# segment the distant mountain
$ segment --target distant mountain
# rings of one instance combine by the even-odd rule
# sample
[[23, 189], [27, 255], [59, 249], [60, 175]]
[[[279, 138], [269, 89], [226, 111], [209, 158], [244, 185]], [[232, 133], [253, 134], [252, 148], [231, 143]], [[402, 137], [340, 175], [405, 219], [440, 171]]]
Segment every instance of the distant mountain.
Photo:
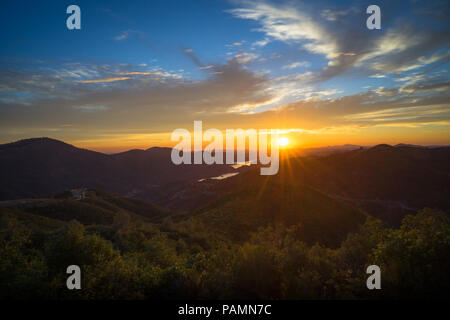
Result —
[[393, 222], [398, 222], [402, 215], [413, 212], [426, 206], [438, 208], [450, 212], [450, 147], [428, 148], [406, 145], [392, 146], [383, 144], [366, 149], [360, 149], [319, 158], [298, 158], [289, 160], [290, 166], [294, 178], [329, 194], [352, 201], [373, 213], [389, 215], [389, 211], [395, 211], [398, 216]]
[[[159, 200], [159, 204], [175, 209], [179, 208], [192, 209], [203, 205], [208, 202], [216, 199], [225, 194], [231, 194], [242, 186], [250, 184], [261, 185], [270, 182], [279, 184], [285, 191], [299, 184], [311, 187], [339, 200], [347, 201], [373, 215], [393, 225], [398, 225], [404, 215], [413, 214], [425, 207], [437, 208], [450, 214], [450, 147], [430, 148], [400, 145], [396, 147], [384, 144], [368, 148], [361, 148], [349, 151], [319, 156], [282, 156], [279, 173], [275, 176], [258, 177], [259, 167], [253, 167], [249, 170], [259, 178], [248, 179], [249, 175], [240, 175], [221, 181], [215, 181], [211, 180], [193, 183], [178, 190], [167, 194]], [[265, 199], [254, 199], [255, 203]]]
[[[254, 166], [235, 169], [227, 165], [173, 165], [170, 159], [171, 148], [152, 148], [145, 150], [135, 150], [109, 155], [78, 148], [60, 141], [46, 138], [37, 138], [0, 145], [0, 174], [2, 181], [0, 188], [0, 200], [47, 197], [65, 190], [82, 187], [99, 189], [129, 197], [145, 200], [175, 210], [192, 210], [207, 205], [252, 184], [256, 186], [269, 182], [288, 190], [300, 185], [314, 189], [336, 199], [348, 202], [392, 224], [397, 224], [405, 214], [416, 212], [424, 207], [431, 207], [450, 212], [450, 147], [425, 147], [401, 144], [394, 146], [382, 144], [371, 147], [347, 145], [335, 147], [336, 152], [307, 156], [281, 154], [279, 174], [272, 176], [259, 176], [259, 166]], [[203, 179], [230, 173], [250, 171], [246, 176], [241, 174], [222, 180]]]
[[331, 146], [324, 147], [310, 148], [301, 149], [301, 154], [304, 156], [322, 156], [331, 155], [329, 154], [344, 152], [359, 149], [364, 147], [358, 145], [346, 144], [345, 145]]
[[136, 150], [110, 155], [78, 148], [57, 140], [46, 138], [34, 138], [6, 144], [0, 145], [0, 175], [2, 181], [0, 185], [0, 200], [5, 200], [47, 196], [68, 189], [83, 187], [96, 188], [129, 196], [152, 201], [159, 198], [173, 186], [200, 179], [217, 176], [226, 173], [237, 172], [229, 165], [174, 165], [170, 159], [171, 148], [152, 148], [145, 150]]
[[422, 148], [427, 148], [427, 146], [423, 146], [410, 144], [398, 143], [400, 144], [397, 144], [393, 147], [407, 147]]

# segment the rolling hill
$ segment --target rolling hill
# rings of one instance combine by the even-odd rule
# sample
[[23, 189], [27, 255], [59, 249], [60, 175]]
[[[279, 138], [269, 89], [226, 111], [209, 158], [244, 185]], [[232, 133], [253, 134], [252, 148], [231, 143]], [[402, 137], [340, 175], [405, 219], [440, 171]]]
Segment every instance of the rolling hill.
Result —
[[[259, 170], [257, 166], [234, 169], [227, 165], [172, 165], [169, 148], [152, 148], [145, 150], [135, 150], [109, 155], [78, 148], [57, 140], [46, 138], [36, 138], [0, 145], [0, 174], [1, 178], [0, 200], [51, 197], [62, 191], [82, 187], [92, 188], [118, 194], [124, 197], [144, 200], [174, 210], [193, 211], [245, 187], [257, 188], [268, 181], [291, 193], [296, 188], [312, 188], [332, 198], [350, 203], [394, 225], [398, 225], [404, 215], [416, 212], [425, 207], [431, 207], [450, 212], [450, 147], [425, 147], [401, 144], [395, 146], [379, 145], [369, 148], [347, 146], [348, 150], [337, 148], [338, 152], [307, 156], [286, 152], [281, 153], [280, 171], [276, 176], [262, 177], [255, 173]], [[212, 180], [207, 178], [235, 172], [242, 174], [223, 180]], [[244, 176], [245, 171], [254, 172]]]
[[160, 222], [170, 214], [168, 210], [140, 200], [121, 197], [117, 195], [98, 190], [90, 190], [86, 191], [86, 198], [81, 200], [76, 200], [70, 195], [59, 195], [55, 198], [25, 199], [16, 200], [0, 201], [0, 212], [12, 214], [16, 213], [24, 219], [34, 216], [34, 219], [44, 218], [60, 222], [54, 224], [59, 227], [62, 222], [76, 220], [85, 225], [100, 225], [111, 226], [115, 224], [122, 224], [127, 221], [154, 223]]
[[397, 225], [405, 214], [416, 212], [425, 207], [437, 208], [450, 213], [450, 147], [429, 148], [404, 145], [395, 146], [385, 145], [378, 145], [368, 149], [360, 149], [319, 158], [311, 157], [289, 159], [286, 166], [291, 168], [295, 180], [302, 181], [330, 195], [351, 201], [369, 212]]
[[[259, 176], [259, 170], [251, 170], [226, 181], [221, 186], [221, 196], [203, 206], [189, 213], [190, 217], [196, 219], [217, 233], [222, 234], [234, 241], [242, 241], [247, 240], [250, 234], [268, 226], [286, 228], [295, 226], [295, 233], [297, 238], [310, 244], [319, 243], [332, 247], [338, 246], [349, 232], [355, 232], [366, 219], [366, 214], [352, 205], [343, 201], [329, 197], [321, 192], [303, 184], [280, 180], [275, 176]], [[172, 217], [176, 222], [176, 216]]]
[[253, 178], [249, 179], [244, 173], [221, 181], [211, 180], [196, 182], [181, 186], [158, 200], [159, 204], [174, 209], [184, 208], [192, 210], [218, 198], [219, 196], [231, 193], [243, 186], [251, 184], [261, 187], [267, 180], [276, 183], [286, 190], [299, 185], [307, 186], [333, 198], [348, 202], [393, 225], [398, 225], [405, 214], [413, 214], [425, 207], [435, 208], [450, 213], [450, 147], [427, 148], [418, 146], [401, 145], [395, 146], [379, 145], [371, 148], [363, 148], [319, 156], [298, 156], [294, 153], [281, 155], [280, 170], [276, 176], [266, 177], [259, 176], [257, 167], [250, 168]]
[[53, 194], [64, 190], [83, 187], [90, 188], [95, 188], [149, 201], [157, 199], [171, 186], [190, 181], [216, 176], [235, 171], [232, 167], [225, 165], [173, 165], [170, 158], [171, 148], [152, 148], [145, 150], [133, 150], [121, 153], [109, 155], [78, 148], [60, 141], [47, 138], [34, 138], [7, 144], [0, 145], [0, 174], [2, 182], [0, 186], [0, 200], [6, 200], [36, 197], [47, 197]]

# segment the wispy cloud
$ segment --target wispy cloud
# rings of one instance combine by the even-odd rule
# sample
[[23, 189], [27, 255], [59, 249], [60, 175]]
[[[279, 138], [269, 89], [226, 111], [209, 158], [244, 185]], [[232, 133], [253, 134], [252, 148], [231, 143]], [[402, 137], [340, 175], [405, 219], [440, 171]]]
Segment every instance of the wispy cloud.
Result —
[[130, 34], [130, 31], [126, 30], [128, 31], [123, 31], [118, 35], [114, 38], [115, 40], [119, 41], [124, 40], [128, 38]]
[[354, 12], [358, 12], [361, 11], [354, 7], [350, 7], [352, 8], [342, 10], [344, 9], [338, 10], [340, 9], [326, 9], [322, 10], [320, 14], [322, 18], [323, 18], [329, 21], [336, 21], [346, 16], [350, 13]]
[[281, 68], [285, 69], [295, 69], [301, 67], [306, 67], [310, 66], [310, 63], [306, 61], [303, 61], [299, 62], [294, 62], [290, 64], [286, 65]]
[[386, 78], [386, 75], [382, 74], [373, 74], [375, 75], [371, 75], [370, 78]]
[[242, 64], [245, 64], [257, 59], [259, 57], [258, 55], [253, 53], [242, 52], [235, 55], [234, 54], [234, 59], [238, 62]]
[[81, 106], [74, 106], [74, 108], [85, 112], [91, 112], [106, 111], [108, 108], [106, 106], [102, 105], [83, 105]]
[[118, 81], [127, 80], [131, 78], [129, 77], [110, 77], [106, 78], [95, 79], [83, 80], [79, 82], [81, 83], [105, 83]]
[[128, 39], [133, 35], [137, 35], [137, 36], [145, 38], [145, 35], [140, 31], [134, 30], [128, 29], [130, 30], [125, 30], [121, 32], [116, 36], [113, 38], [118, 41], [122, 41]]
[[[442, 63], [449, 60], [448, 51], [437, 53], [435, 51], [450, 44], [450, 33], [447, 26], [443, 29], [432, 30], [417, 27], [403, 23], [394, 24], [378, 35], [368, 34], [366, 28], [356, 25], [351, 21], [359, 21], [355, 15], [361, 14], [360, 10], [352, 7], [344, 10], [334, 9], [325, 9], [320, 12], [319, 18], [306, 10], [302, 9], [302, 4], [277, 5], [268, 2], [246, 1], [240, 7], [229, 11], [234, 17], [256, 21], [262, 26], [256, 30], [264, 33], [266, 37], [262, 44], [266, 44], [272, 40], [282, 41], [290, 45], [299, 45], [301, 49], [326, 57], [328, 62], [319, 73], [315, 74], [313, 81], [322, 81], [339, 75], [352, 68], [365, 69], [369, 74], [390, 73], [400, 73], [424, 67], [434, 63]], [[328, 23], [321, 23], [321, 19], [325, 19]]]
[[[141, 72], [134, 71], [130, 72], [121, 72], [118, 74], [125, 75], [150, 75], [153, 73], [149, 72]], [[145, 64], [144, 67], [146, 66]]]
[[257, 47], [263, 47], [267, 45], [270, 41], [268, 38], [264, 38], [263, 40], [255, 41], [252, 45], [252, 46]]

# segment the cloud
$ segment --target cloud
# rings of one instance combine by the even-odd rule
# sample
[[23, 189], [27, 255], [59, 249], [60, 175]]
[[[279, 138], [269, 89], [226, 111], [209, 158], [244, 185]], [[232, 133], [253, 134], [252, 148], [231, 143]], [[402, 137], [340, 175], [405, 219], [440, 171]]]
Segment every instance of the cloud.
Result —
[[257, 41], [255, 41], [252, 45], [252, 46], [257, 47], [263, 47], [267, 45], [270, 41], [268, 38], [265, 38], [265, 39]]
[[300, 62], [294, 62], [288, 65], [283, 66], [282, 69], [294, 69], [300, 67], [306, 67], [310, 66], [310, 63], [306, 61], [302, 61]]
[[399, 92], [411, 93], [428, 92], [435, 91], [442, 92], [446, 92], [450, 91], [450, 82], [445, 82], [443, 83], [429, 83], [423, 84], [419, 83], [409, 84], [402, 86], [399, 90]]
[[[171, 130], [201, 115], [202, 118], [214, 118], [227, 113], [230, 108], [239, 105], [264, 103], [272, 98], [265, 90], [269, 80], [262, 75], [244, 69], [236, 59], [231, 59], [226, 64], [213, 66], [216, 72], [203, 81], [193, 81], [186, 78], [181, 79], [164, 69], [148, 71], [149, 75], [140, 76], [143, 71], [129, 71], [119, 70], [125, 66], [109, 66], [108, 72], [128, 74], [139, 72], [139, 75], [127, 76], [127, 81], [117, 81], [119, 77], [88, 79], [80, 79], [76, 77], [69, 77], [62, 80], [49, 73], [41, 74], [39, 70], [34, 70], [32, 74], [28, 71], [15, 75], [15, 82], [5, 81], [0, 72], [0, 90], [7, 92], [27, 91], [29, 96], [20, 97], [28, 100], [34, 107], [29, 108], [19, 99], [11, 94], [10, 100], [0, 99], [0, 123], [3, 130], [23, 130], [28, 131], [32, 128], [49, 128], [69, 123], [73, 125], [72, 129], [85, 130], [123, 130], [131, 128], [152, 128], [152, 130]], [[32, 84], [29, 80], [35, 78]]]
[[196, 65], [201, 68], [204, 68], [205, 66], [197, 57], [193, 49], [189, 48], [185, 49], [183, 51], [190, 60]]
[[107, 95], [112, 91], [132, 92], [165, 85], [173, 85], [188, 80], [181, 70], [180, 73], [170, 72], [157, 66], [144, 66], [125, 64], [86, 64], [70, 62], [70, 63], [53, 64], [51, 68], [38, 65], [31, 68], [17, 64], [14, 70], [0, 68], [0, 105], [11, 106], [24, 106], [39, 105], [45, 101], [52, 103], [59, 100], [63, 104], [81, 101], [75, 106], [84, 105], [104, 105], [103, 101], [87, 101], [87, 97]]
[[323, 18], [329, 21], [336, 21], [346, 16], [350, 13], [355, 11], [358, 12], [359, 10], [353, 7], [352, 8], [344, 10], [332, 9], [326, 9], [322, 10], [320, 14], [322, 18]]
[[[420, 119], [419, 123], [428, 118], [434, 118], [434, 121], [442, 122], [442, 117], [446, 117], [449, 121], [450, 109], [445, 103], [440, 105], [409, 106], [407, 107], [397, 107], [375, 111], [353, 114], [348, 116], [344, 116], [343, 119], [349, 120], [353, 122], [357, 121], [360, 122], [366, 122], [370, 121], [374, 126], [378, 126], [380, 124], [388, 124], [394, 122], [397, 124], [400, 122], [415, 123]], [[431, 123], [427, 121], [426, 123]]]
[[370, 78], [386, 78], [386, 75], [382, 74], [373, 74], [375, 75], [371, 75]]
[[118, 41], [122, 41], [128, 39], [130, 36], [134, 34], [141, 35], [141, 32], [134, 30], [125, 30], [121, 32], [114, 38], [114, 39]]
[[[226, 64], [213, 66], [219, 74], [211, 74], [207, 79], [200, 81], [181, 80], [168, 77], [159, 81], [148, 79], [156, 76], [152, 73], [141, 77], [94, 86], [80, 85], [76, 76], [70, 76], [72, 88], [64, 81], [54, 88], [53, 95], [33, 100], [32, 107], [13, 101], [5, 102], [0, 99], [0, 125], [3, 137], [17, 135], [18, 131], [23, 136], [59, 132], [79, 141], [95, 136], [98, 140], [107, 135], [125, 136], [132, 133], [154, 134], [172, 131], [177, 128], [191, 128], [193, 120], [204, 120], [205, 126], [220, 128], [277, 128], [294, 131], [299, 134], [338, 134], [359, 128], [382, 127], [410, 127], [450, 125], [450, 85], [445, 75], [414, 75], [397, 82], [400, 86], [392, 88], [380, 88], [359, 94], [335, 97], [342, 92], [338, 89], [320, 89], [302, 84], [310, 77], [311, 72], [283, 76], [272, 79], [246, 69], [236, 59], [231, 59]], [[58, 83], [60, 75], [53, 77], [48, 74], [33, 74], [21, 73], [16, 75], [16, 82], [7, 84], [17, 84], [20, 77], [30, 86], [29, 79], [40, 79], [50, 87]], [[126, 72], [110, 65], [108, 71]], [[2, 94], [13, 88], [0, 87]], [[33, 87], [33, 90], [44, 90], [44, 87]], [[40, 95], [38, 91], [34, 91], [32, 95]], [[0, 84], [4, 83], [0, 73]], [[286, 98], [295, 98], [293, 102]], [[45, 92], [52, 90], [45, 87]]]
[[232, 43], [233, 44], [227, 44], [226, 47], [239, 47], [243, 45], [246, 41], [244, 40], [241, 41]]
[[251, 53], [244, 52], [234, 55], [234, 59], [239, 63], [241, 64], [245, 64], [257, 59], [259, 57], [257, 54]]
[[420, 88], [407, 92], [402, 92], [398, 90], [388, 91], [383, 88], [365, 93], [337, 98], [325, 98], [309, 100], [305, 100], [290, 104], [278, 109], [264, 113], [265, 119], [272, 118], [272, 123], [276, 126], [277, 119], [282, 119], [279, 124], [288, 127], [299, 127], [314, 130], [332, 126], [351, 126], [365, 127], [385, 125], [411, 124], [418, 125], [422, 123], [441, 123], [446, 120], [450, 124], [450, 107], [448, 103], [450, 95], [444, 91], [436, 92], [437, 87], [443, 90], [448, 87], [448, 83], [426, 88]]
[[85, 105], [81, 106], [74, 106], [75, 109], [78, 109], [85, 112], [89, 112], [106, 111], [108, 108], [106, 106], [102, 105], [92, 106], [94, 105]]
[[302, 13], [294, 8], [282, 7], [276, 7], [267, 3], [253, 2], [248, 2], [248, 7], [233, 9], [228, 11], [237, 18], [255, 20], [261, 23], [262, 27], [258, 31], [264, 32], [270, 38], [283, 41], [294, 41], [307, 40], [303, 47], [312, 52], [328, 55], [335, 53], [337, 48], [335, 42], [325, 30], [309, 16]]
[[[131, 72], [119, 72], [119, 74], [124, 75], [150, 75], [153, 73], [149, 72], [138, 72], [135, 71]], [[144, 66], [144, 67], [147, 65], [143, 64], [145, 65], [141, 65], [139, 66]]]
[[420, 68], [439, 61], [443, 61], [448, 62], [450, 57], [450, 51], [446, 50], [439, 52], [435, 51], [450, 44], [450, 37], [447, 32], [439, 31], [420, 31], [408, 26], [402, 26], [388, 31], [376, 41], [373, 49], [361, 56], [358, 60], [358, 64], [366, 63], [374, 70], [378, 72], [393, 73], [401, 73]]
[[408, 71], [414, 70], [428, 65], [437, 62], [442, 61], [442, 63], [445, 63], [450, 61], [450, 51], [446, 51], [448, 52], [438, 52], [431, 55], [427, 57], [426, 56], [422, 56], [418, 58], [414, 61], [408, 64], [400, 66], [394, 70], [398, 73], [402, 73]]
[[389, 73], [400, 73], [424, 67], [434, 63], [444, 63], [449, 59], [447, 51], [436, 54], [436, 51], [450, 44], [450, 32], [448, 23], [434, 29], [407, 24], [399, 18], [397, 22], [389, 25], [385, 22], [383, 32], [375, 33], [360, 25], [361, 19], [361, 13], [359, 9], [353, 8], [343, 10], [337, 9], [324, 9], [318, 13], [305, 10], [306, 6], [300, 3], [285, 5], [276, 5], [268, 2], [246, 1], [239, 7], [228, 11], [236, 18], [252, 20], [256, 21], [260, 26], [256, 31], [263, 32], [265, 36], [264, 45], [270, 41], [276, 40], [284, 42], [289, 45], [299, 46], [299, 49], [325, 57], [329, 61], [314, 76], [311, 82], [320, 82], [340, 75], [353, 68], [370, 74]]
[[131, 30], [125, 30], [127, 31], [123, 31], [118, 35], [114, 38], [115, 40], [120, 41], [124, 40], [128, 38], [131, 32]]
[[204, 70], [213, 69], [216, 67], [213, 65], [208, 65], [206, 66], [200, 67], [200, 69]]
[[83, 80], [79, 82], [81, 83], [105, 83], [118, 81], [127, 80], [131, 78], [129, 77], [110, 77], [106, 78], [95, 79]]

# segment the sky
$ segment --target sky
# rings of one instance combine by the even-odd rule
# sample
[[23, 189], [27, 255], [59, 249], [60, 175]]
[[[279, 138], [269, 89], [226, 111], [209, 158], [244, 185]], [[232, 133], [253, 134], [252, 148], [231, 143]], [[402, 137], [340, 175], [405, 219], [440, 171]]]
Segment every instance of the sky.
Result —
[[[51, 137], [82, 147], [105, 152], [116, 152], [134, 148], [176, 145], [169, 138], [176, 128], [193, 129], [193, 120], [202, 120], [204, 129], [281, 129], [295, 147], [316, 147], [351, 143], [362, 145], [406, 143], [428, 145], [450, 144], [450, 35], [449, 2], [445, 0], [425, 1], [205, 1], [19, 1], [0, 3], [0, 35], [3, 43], [0, 48], [0, 143], [35, 137]], [[73, 3], [81, 8], [81, 30], [68, 30], [66, 8]], [[366, 8], [373, 3], [381, 8], [381, 29], [368, 30]]]

